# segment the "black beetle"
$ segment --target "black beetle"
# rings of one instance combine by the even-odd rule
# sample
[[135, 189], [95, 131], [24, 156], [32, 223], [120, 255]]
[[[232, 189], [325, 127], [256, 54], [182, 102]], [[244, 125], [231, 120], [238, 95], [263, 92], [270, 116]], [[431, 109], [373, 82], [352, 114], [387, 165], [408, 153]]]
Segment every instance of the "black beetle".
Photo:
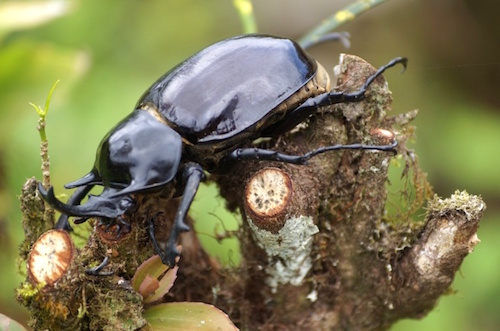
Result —
[[[226, 161], [243, 159], [277, 161], [304, 165], [311, 157], [327, 151], [343, 149], [361, 149], [395, 151], [396, 142], [389, 145], [374, 146], [357, 144], [327, 146], [302, 155], [288, 155], [268, 150], [241, 147], [257, 138], [274, 136], [287, 131], [310, 116], [321, 106], [344, 102], [354, 102], [362, 99], [369, 85], [388, 68], [400, 63], [406, 68], [406, 58], [395, 58], [366, 80], [361, 89], [353, 93], [347, 93], [330, 91], [330, 79], [324, 68], [293, 40], [265, 35], [246, 35], [223, 40], [204, 49], [160, 77], [143, 95], [132, 113], [119, 123], [103, 138], [98, 149], [94, 167], [87, 175], [65, 186], [67, 188], [78, 188], [66, 204], [56, 199], [51, 187], [46, 191], [40, 183], [39, 190], [44, 199], [63, 214], [55, 227], [71, 230], [67, 216], [79, 216], [81, 222], [90, 217], [99, 217], [104, 224], [129, 225], [123, 216], [135, 210], [135, 204], [131, 194], [160, 190], [175, 179], [181, 184], [181, 190], [174, 195], [182, 197], [165, 251], [159, 248], [151, 220], [149, 233], [153, 244], [165, 265], [173, 266], [179, 254], [175, 247], [179, 232], [189, 230], [185, 218], [200, 183], [204, 178], [204, 170], [212, 173]], [[91, 195], [85, 205], [78, 205], [95, 184], [105, 187], [99, 196]]]

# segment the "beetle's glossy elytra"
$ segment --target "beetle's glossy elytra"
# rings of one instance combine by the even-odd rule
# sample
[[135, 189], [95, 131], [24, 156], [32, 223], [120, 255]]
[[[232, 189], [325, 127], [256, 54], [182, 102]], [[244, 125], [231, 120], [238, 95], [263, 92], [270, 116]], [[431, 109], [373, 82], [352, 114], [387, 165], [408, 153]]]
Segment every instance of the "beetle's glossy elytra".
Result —
[[[158, 111], [183, 136], [189, 138], [192, 143], [208, 143], [233, 137], [243, 131], [250, 130], [272, 110], [306, 84], [315, 74], [317, 67], [316, 62], [292, 40], [258, 36], [250, 37], [246, 36], [222, 41], [203, 50], [176, 67], [158, 80], [145, 94], [139, 102], [138, 108], [149, 103], [158, 107]], [[265, 61], [255, 61], [261, 58]]]
[[[204, 171], [216, 171], [222, 163], [229, 161], [250, 159], [263, 161], [270, 160], [304, 165], [314, 155], [333, 150], [346, 149], [395, 150], [396, 142], [388, 145], [376, 146], [356, 144], [326, 146], [302, 155], [286, 155], [275, 151], [241, 148], [256, 138], [282, 134], [315, 113], [318, 107], [343, 102], [353, 102], [361, 100], [370, 84], [388, 68], [400, 63], [406, 66], [406, 58], [395, 58], [367, 79], [361, 89], [353, 93], [330, 91], [330, 80], [324, 68], [296, 43], [288, 39], [262, 35], [249, 35], [228, 39], [209, 46], [163, 75], [144, 93], [131, 114], [115, 126], [103, 139], [98, 149], [93, 169], [81, 179], [68, 184], [66, 188], [78, 188], [66, 205], [55, 198], [52, 187], [47, 191], [39, 184], [39, 189], [44, 199], [63, 213], [56, 227], [71, 230], [67, 216], [79, 216], [81, 221], [91, 217], [99, 217], [102, 223], [129, 226], [124, 216], [137, 208], [131, 193], [143, 193], [164, 188], [175, 179], [183, 188], [172, 195], [182, 197], [166, 249], [162, 250], [156, 241], [152, 219], [149, 224], [152, 244], [165, 264], [173, 265], [178, 254], [175, 247], [179, 232], [190, 230], [184, 220], [200, 183], [204, 177]], [[100, 196], [93, 196], [83, 205], [78, 205], [95, 184], [105, 187]]]

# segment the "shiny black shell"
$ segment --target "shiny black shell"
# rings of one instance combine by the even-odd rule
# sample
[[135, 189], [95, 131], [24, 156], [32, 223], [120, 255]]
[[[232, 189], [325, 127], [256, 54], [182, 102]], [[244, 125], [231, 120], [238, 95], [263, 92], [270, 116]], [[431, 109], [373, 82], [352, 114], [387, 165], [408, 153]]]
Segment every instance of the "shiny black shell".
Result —
[[207, 47], [168, 72], [157, 80], [143, 95], [136, 108], [152, 107], [184, 138], [194, 145], [219, 143], [232, 138], [236, 139], [244, 132], [252, 132], [257, 137], [259, 129], [273, 125], [272, 110], [289, 98], [315, 76], [317, 64], [298, 44], [291, 40], [277, 37], [262, 35], [247, 35], [224, 40]]

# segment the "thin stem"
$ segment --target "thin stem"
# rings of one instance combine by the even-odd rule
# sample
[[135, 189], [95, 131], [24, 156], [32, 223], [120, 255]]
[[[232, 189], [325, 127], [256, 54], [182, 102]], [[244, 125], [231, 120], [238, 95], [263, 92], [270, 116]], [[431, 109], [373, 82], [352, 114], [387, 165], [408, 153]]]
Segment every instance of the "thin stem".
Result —
[[313, 44], [317, 42], [321, 37], [331, 31], [336, 29], [343, 24], [354, 19], [355, 18], [366, 11], [388, 0], [358, 0], [324, 20], [320, 24], [310, 31], [303, 37], [299, 40], [299, 44], [303, 45], [306, 44]]
[[[48, 188], [50, 185], [50, 165], [48, 149], [48, 141], [45, 130], [46, 124], [46, 117], [48, 113], [49, 109], [50, 101], [55, 88], [59, 82], [59, 79], [53, 85], [48, 95], [46, 100], [45, 107], [43, 108], [32, 103], [28, 103], [34, 107], [39, 116], [37, 130], [39, 131], [41, 143], [40, 144], [40, 152], [42, 164], [41, 166], [42, 174], [42, 183], [45, 188]], [[47, 204], [45, 206], [45, 220], [53, 220], [54, 214], [54, 209]]]
[[233, 4], [235, 8], [236, 8], [238, 12], [243, 26], [243, 30], [244, 34], [249, 34], [257, 32], [257, 26], [253, 10], [253, 6], [251, 0], [233, 0]]

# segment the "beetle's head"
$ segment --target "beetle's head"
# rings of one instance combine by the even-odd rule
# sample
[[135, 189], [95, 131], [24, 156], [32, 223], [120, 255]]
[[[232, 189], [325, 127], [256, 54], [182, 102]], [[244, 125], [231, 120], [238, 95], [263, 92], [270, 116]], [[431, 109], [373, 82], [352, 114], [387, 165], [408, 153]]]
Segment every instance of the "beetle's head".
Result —
[[105, 191], [99, 196], [93, 196], [82, 206], [65, 204], [55, 199], [51, 190], [47, 192], [41, 192], [47, 202], [57, 209], [67, 215], [85, 217], [100, 216], [109, 218], [118, 217], [126, 211], [122, 205], [129, 205], [127, 195], [134, 193], [154, 190], [162, 187], [174, 178], [178, 170], [181, 158], [182, 148], [182, 139], [177, 132], [160, 121], [147, 110], [136, 110], [118, 124], [103, 138], [97, 151], [96, 159], [94, 167], [88, 174], [77, 180], [66, 185], [65, 188], [74, 188], [84, 186], [102, 185]]

